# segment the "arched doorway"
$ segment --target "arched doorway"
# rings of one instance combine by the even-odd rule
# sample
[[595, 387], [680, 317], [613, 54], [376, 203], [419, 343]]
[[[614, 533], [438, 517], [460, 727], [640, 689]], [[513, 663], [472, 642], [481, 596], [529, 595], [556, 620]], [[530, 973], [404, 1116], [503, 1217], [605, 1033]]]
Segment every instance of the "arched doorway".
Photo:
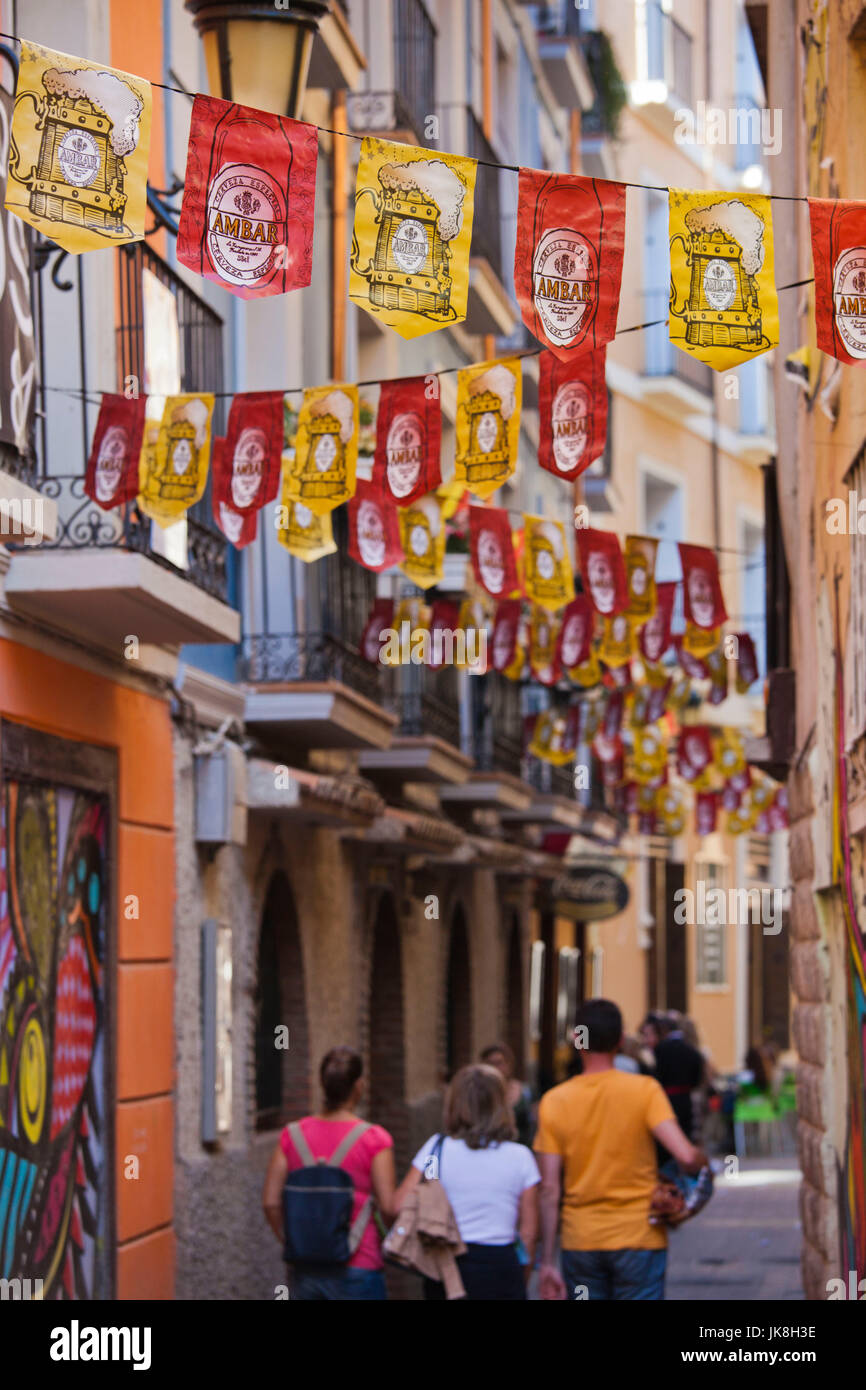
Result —
[[401, 939], [392, 893], [386, 892], [379, 897], [373, 931], [370, 972], [369, 1041], [369, 1118], [389, 1131], [394, 1139], [396, 1165], [399, 1173], [403, 1172], [411, 1157], [408, 1151], [408, 1116], [405, 1095], [405, 1049]]
[[523, 1077], [525, 1069], [524, 1030], [524, 997], [520, 926], [519, 915], [512, 911], [508, 937], [506, 964], [506, 1002], [505, 1039], [515, 1056], [515, 1075]]
[[446, 1050], [445, 1055], [446, 1073], [449, 1079], [461, 1067], [472, 1060], [470, 960], [468, 934], [463, 906], [458, 903], [454, 909], [452, 917], [446, 978]]
[[[255, 1006], [256, 1126], [260, 1130], [276, 1127], [287, 1118], [297, 1118], [309, 1112], [309, 1047], [302, 952], [293, 894], [285, 873], [277, 870], [270, 879], [263, 909], [258, 948]], [[288, 1028], [287, 1038], [277, 1030]]]

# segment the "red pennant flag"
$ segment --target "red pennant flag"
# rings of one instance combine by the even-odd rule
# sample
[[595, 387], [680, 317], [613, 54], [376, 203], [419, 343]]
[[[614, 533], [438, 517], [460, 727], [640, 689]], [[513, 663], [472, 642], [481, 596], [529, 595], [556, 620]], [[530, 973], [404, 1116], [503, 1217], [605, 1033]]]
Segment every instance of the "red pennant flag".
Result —
[[719, 626], [727, 617], [719, 579], [718, 562], [715, 552], [710, 548], [682, 543], [678, 546], [683, 572], [685, 618], [701, 629], [708, 630]]
[[520, 589], [508, 512], [504, 509], [480, 506], [469, 506], [470, 532], [470, 551], [473, 569], [476, 578], [486, 592], [495, 598], [502, 598]]
[[589, 528], [577, 527], [576, 534], [584, 589], [596, 611], [606, 617], [624, 611], [628, 603], [628, 589], [626, 571], [618, 537], [613, 533]]
[[393, 628], [394, 604], [392, 598], [378, 598], [374, 602], [359, 644], [360, 653], [370, 664], [378, 664], [384, 639], [382, 633]]
[[492, 662], [495, 671], [504, 672], [514, 660], [521, 614], [521, 605], [519, 599], [499, 601], [496, 610], [492, 638], [493, 657]]
[[220, 529], [233, 546], [238, 549], [244, 548], [256, 539], [258, 511], [253, 509], [243, 512], [236, 510], [230, 500], [219, 500], [231, 496], [231, 485], [232, 469], [227, 463], [226, 438], [215, 438], [212, 442], [211, 454], [212, 504], [214, 518]]
[[349, 538], [348, 553], [357, 562], [369, 570], [380, 572], [397, 564], [404, 558], [399, 533], [399, 520], [396, 508], [382, 496], [380, 489], [370, 481], [358, 480], [354, 495], [348, 505]]
[[719, 807], [719, 794], [714, 791], [700, 791], [696, 793], [695, 806], [695, 823], [696, 833], [700, 836], [705, 836], [715, 832], [717, 823], [717, 815]]
[[712, 747], [710, 730], [707, 726], [687, 725], [681, 730], [678, 746], [678, 771], [685, 780], [693, 781], [706, 771], [712, 760]]
[[283, 421], [283, 394], [279, 392], [254, 392], [235, 395], [230, 409], [225, 439], [224, 466], [221, 473], [219, 490], [214, 492], [215, 499], [238, 513], [256, 512], [275, 497], [279, 489], [284, 432]]
[[777, 792], [773, 801], [767, 811], [769, 831], [787, 829], [789, 825], [788, 795], [785, 787], [781, 786]]
[[648, 661], [654, 664], [661, 660], [670, 645], [672, 616], [676, 589], [676, 582], [664, 582], [656, 584], [656, 611], [641, 628], [639, 636], [639, 644], [642, 656]]
[[540, 357], [539, 396], [539, 434], [538, 461], [543, 468], [566, 481], [574, 481], [605, 451], [608, 407], [605, 374], [605, 348], [596, 351], [582, 353], [578, 358], [561, 361], [551, 353], [543, 352]]
[[445, 643], [441, 640], [436, 640], [437, 632], [457, 632], [459, 625], [459, 609], [457, 604], [450, 600], [438, 599], [433, 602], [431, 615], [429, 653], [427, 664], [430, 669], [441, 669], [445, 664]]
[[376, 448], [373, 467], [373, 482], [400, 507], [406, 507], [436, 489], [441, 481], [440, 451], [441, 435], [441, 416], [438, 392], [431, 394], [429, 377], [420, 376], [382, 382], [377, 415]]
[[817, 345], [820, 350], [848, 364], [862, 364], [866, 358], [866, 201], [819, 199], [809, 198], [808, 202], [810, 219], [815, 288], [815, 312]]
[[177, 246], [178, 259], [189, 268], [243, 298], [264, 297], [308, 286], [311, 280], [318, 135], [315, 126], [199, 94], [194, 98]]
[[522, 168], [519, 172], [517, 228], [514, 269], [515, 290], [524, 322], [537, 339], [564, 360], [586, 349], [602, 347], [615, 336], [618, 312], [624, 248], [625, 214], [625, 186], [620, 183]]
[[709, 675], [705, 662], [691, 654], [685, 647], [680, 636], [674, 643], [678, 661], [687, 676], [693, 680], [704, 679]]
[[653, 724], [662, 718], [667, 704], [667, 697], [671, 687], [672, 681], [670, 677], [665, 683], [659, 686], [651, 686], [646, 707], [646, 724]]
[[128, 400], [123, 395], [105, 394], [102, 398], [86, 470], [84, 488], [85, 494], [105, 511], [135, 499], [139, 491], [139, 465], [145, 422], [146, 396]]
[[557, 655], [558, 662], [562, 669], [568, 671], [584, 663], [590, 656], [594, 616], [592, 606], [587, 596], [583, 594], [573, 599], [562, 612]]
[[739, 693], [745, 694], [758, 678], [759, 672], [756, 649], [752, 637], [747, 633], [736, 634], [737, 647], [736, 688]]

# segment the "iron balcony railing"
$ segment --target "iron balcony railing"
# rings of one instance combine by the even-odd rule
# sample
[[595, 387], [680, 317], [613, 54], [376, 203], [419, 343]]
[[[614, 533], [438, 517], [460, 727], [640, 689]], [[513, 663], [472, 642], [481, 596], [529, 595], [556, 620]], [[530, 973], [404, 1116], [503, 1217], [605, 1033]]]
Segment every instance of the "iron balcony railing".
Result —
[[500, 174], [495, 153], [471, 107], [466, 107], [466, 154], [479, 161], [476, 175], [471, 254], [483, 256], [501, 280], [503, 269], [501, 226]]
[[179, 574], [218, 599], [228, 602], [228, 584], [225, 541], [212, 528], [204, 526], [190, 513], [187, 518], [186, 565], [178, 565], [153, 547], [150, 519], [142, 514], [134, 502], [110, 511], [103, 510], [86, 495], [82, 475], [55, 475], [33, 479], [31, 484], [42, 497], [56, 502], [58, 511], [57, 535], [54, 540], [41, 542], [40, 550], [126, 550], [141, 553], [166, 568]]
[[330, 632], [308, 631], [307, 632], [257, 633], [248, 634], [242, 640], [240, 658], [240, 678], [251, 684], [278, 684], [336, 681], [380, 704], [383, 698], [385, 668], [371, 664], [349, 643]]
[[522, 737], [521, 686], [497, 672], [488, 672], [485, 676], [473, 679], [470, 689], [472, 696], [472, 727], [475, 759], [479, 770], [505, 772], [517, 777], [521, 776]]

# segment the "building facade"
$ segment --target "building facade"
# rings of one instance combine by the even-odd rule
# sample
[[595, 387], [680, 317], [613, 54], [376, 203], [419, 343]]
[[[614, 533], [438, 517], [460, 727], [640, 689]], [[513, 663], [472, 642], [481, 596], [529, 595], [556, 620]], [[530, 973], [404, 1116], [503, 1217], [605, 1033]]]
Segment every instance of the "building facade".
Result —
[[[20, 1088], [23, 1057], [47, 1095], [43, 1116], [12, 1134], [0, 1060], [0, 1193], [9, 1192], [6, 1251], [70, 1296], [272, 1298], [284, 1278], [279, 1249], [261, 1215], [262, 1176], [282, 1124], [317, 1103], [317, 1062], [330, 1046], [348, 1042], [365, 1056], [368, 1113], [393, 1133], [400, 1170], [439, 1121], [444, 1080], [497, 1038], [514, 1048], [519, 1073], [544, 1086], [564, 1073], [573, 1007], [591, 993], [618, 998], [632, 1028], [648, 1006], [688, 1009], [720, 1067], [733, 1067], [762, 1028], [786, 1026], [786, 1006], [755, 993], [758, 943], [730, 937], [723, 971], [702, 975], [707, 950], [669, 917], [675, 887], [727, 871], [732, 882], [781, 873], [769, 843], [644, 842], [607, 808], [596, 785], [576, 797], [572, 773], [525, 757], [523, 719], [552, 699], [544, 688], [456, 670], [385, 669], [363, 660], [358, 643], [373, 600], [417, 593], [400, 574], [370, 575], [346, 555], [344, 519], [334, 516], [339, 551], [308, 567], [282, 549], [266, 512], [255, 544], [236, 553], [214, 525], [208, 495], [168, 543], [134, 508], [101, 515], [82, 492], [99, 395], [135, 380], [143, 392], [285, 390], [296, 404], [304, 386], [441, 372], [443, 477], [453, 472], [457, 367], [531, 346], [513, 296], [516, 178], [495, 163], [585, 172], [642, 183], [732, 187], [744, 172], [676, 142], [677, 110], [706, 91], [721, 103], [753, 81], [739, 4], [710, 33], [696, 4], [524, 5], [505, 0], [356, 0], [332, 4], [315, 38], [302, 116], [320, 126], [312, 286], [288, 296], [243, 303], [178, 264], [175, 241], [193, 92], [208, 90], [201, 41], [183, 4], [29, 0], [4, 4], [1, 27], [172, 86], [154, 93], [148, 236], [143, 244], [74, 258], [13, 226], [32, 313], [33, 387], [28, 428], [1, 433], [3, 486], [44, 503], [42, 544], [0, 550], [0, 717], [7, 910], [0, 924], [0, 994]], [[762, 643], [763, 463], [773, 452], [764, 375], [741, 368], [736, 393], [678, 358], [656, 331], [621, 337], [609, 351], [610, 448], [576, 495], [538, 467], [537, 364], [526, 359], [519, 467], [497, 504], [570, 521], [582, 501], [596, 525], [659, 536], [665, 565], [683, 538], [753, 559], [723, 575], [729, 612]], [[480, 159], [466, 322], [404, 343], [347, 300], [358, 142], [327, 131], [387, 136]], [[629, 190], [629, 238], [647, 254], [628, 259], [620, 325], [665, 318], [667, 230], [650, 190]], [[561, 894], [564, 849], [621, 867], [632, 893], [626, 910], [606, 923], [575, 922]], [[70, 979], [86, 999], [74, 1024], [91, 1046], [72, 1104], [48, 1101], [58, 1046], [56, 991]], [[453, 536], [440, 595], [463, 593], [469, 557]], [[710, 716], [762, 734], [752, 699]], [[13, 90], [15, 49], [8, 49], [3, 87]]]

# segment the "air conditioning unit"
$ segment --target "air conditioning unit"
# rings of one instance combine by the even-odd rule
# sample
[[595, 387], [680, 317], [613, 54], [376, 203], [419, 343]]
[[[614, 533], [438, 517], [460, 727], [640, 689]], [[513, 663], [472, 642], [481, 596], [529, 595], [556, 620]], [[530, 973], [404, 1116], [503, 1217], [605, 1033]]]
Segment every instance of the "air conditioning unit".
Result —
[[226, 742], [214, 752], [198, 754], [194, 757], [195, 841], [202, 845], [245, 844], [247, 828], [246, 766], [244, 750], [230, 742]]

